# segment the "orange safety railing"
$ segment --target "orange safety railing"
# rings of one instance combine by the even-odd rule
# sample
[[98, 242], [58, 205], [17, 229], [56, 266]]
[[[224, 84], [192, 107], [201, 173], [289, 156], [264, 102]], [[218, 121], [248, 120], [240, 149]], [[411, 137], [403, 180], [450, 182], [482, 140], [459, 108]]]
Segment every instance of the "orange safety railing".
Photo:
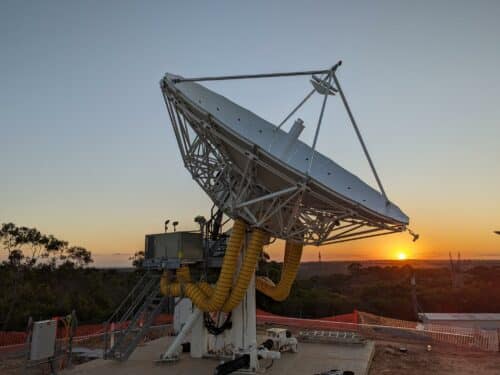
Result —
[[[383, 339], [388, 339], [392, 338], [414, 340], [414, 339], [452, 344], [463, 348], [487, 351], [500, 351], [499, 340], [500, 330], [483, 330], [475, 328], [466, 328], [414, 322], [384, 317], [368, 313], [357, 311], [351, 313], [317, 319], [309, 319], [288, 317], [277, 315], [258, 309], [256, 313], [257, 324], [272, 324], [307, 330], [331, 330], [359, 332], [367, 337]], [[27, 332], [0, 332], [0, 353], [19, 351], [26, 345]], [[103, 335], [106, 330], [106, 326], [102, 324], [89, 324], [77, 326], [73, 340], [77, 341], [86, 337]], [[155, 319], [153, 326], [160, 326], [172, 323], [172, 315], [162, 314]], [[129, 321], [114, 325], [114, 330], [121, 330], [128, 327]], [[64, 338], [66, 334], [64, 327], [59, 326], [57, 338]]]

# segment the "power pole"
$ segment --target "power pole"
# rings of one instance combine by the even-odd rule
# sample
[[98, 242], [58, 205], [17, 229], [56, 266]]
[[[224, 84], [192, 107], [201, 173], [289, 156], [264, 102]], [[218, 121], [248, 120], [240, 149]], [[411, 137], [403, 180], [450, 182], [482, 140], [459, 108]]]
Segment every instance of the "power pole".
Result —
[[458, 252], [457, 260], [453, 261], [452, 255], [450, 251], [449, 255], [450, 261], [450, 267], [452, 283], [452, 288], [455, 289], [459, 289], [463, 287], [464, 282], [462, 268], [462, 264], [461, 259], [460, 252]]
[[424, 314], [423, 313], [423, 311], [421, 307], [418, 302], [416, 290], [416, 278], [414, 270], [412, 270], [411, 279], [410, 277], [411, 291], [412, 303], [415, 317], [416, 317], [417, 322], [420, 318], [420, 313]]

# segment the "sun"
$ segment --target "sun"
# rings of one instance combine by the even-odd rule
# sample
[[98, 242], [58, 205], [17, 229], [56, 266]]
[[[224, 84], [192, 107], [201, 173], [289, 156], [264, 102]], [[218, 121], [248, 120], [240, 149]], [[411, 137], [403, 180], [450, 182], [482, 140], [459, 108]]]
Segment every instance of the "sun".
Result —
[[397, 255], [397, 259], [400, 260], [406, 260], [407, 258], [407, 254], [404, 252], [399, 252]]

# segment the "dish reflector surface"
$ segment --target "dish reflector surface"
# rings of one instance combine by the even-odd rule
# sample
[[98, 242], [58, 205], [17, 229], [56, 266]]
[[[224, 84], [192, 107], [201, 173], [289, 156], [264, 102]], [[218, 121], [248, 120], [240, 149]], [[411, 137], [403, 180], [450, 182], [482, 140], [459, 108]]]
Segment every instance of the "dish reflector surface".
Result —
[[384, 196], [351, 173], [295, 137], [226, 98], [195, 82], [176, 81], [180, 76], [167, 73], [161, 83], [162, 89], [179, 147], [186, 167], [193, 177], [217, 205], [232, 218], [240, 217], [255, 227], [260, 227], [276, 237], [317, 245], [351, 240], [402, 231], [406, 229], [409, 219], [395, 204], [388, 202]]

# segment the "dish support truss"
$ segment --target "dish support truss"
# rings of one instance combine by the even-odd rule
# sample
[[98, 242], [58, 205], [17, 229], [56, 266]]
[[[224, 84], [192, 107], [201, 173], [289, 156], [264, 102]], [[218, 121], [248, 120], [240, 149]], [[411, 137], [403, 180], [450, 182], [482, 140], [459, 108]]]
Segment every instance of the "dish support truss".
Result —
[[[241, 218], [251, 226], [262, 228], [275, 238], [297, 241], [309, 245], [325, 245], [389, 234], [406, 230], [404, 224], [360, 210], [348, 204], [328, 199], [306, 175], [298, 179], [282, 171], [267, 152], [253, 144], [253, 148], [245, 147], [229, 137], [223, 126], [215, 117], [192, 104], [165, 78], [161, 83], [161, 88], [184, 164], [193, 178], [223, 212], [232, 218]], [[264, 171], [278, 177], [282, 182], [278, 188], [265, 185], [265, 179], [255, 177]]]

